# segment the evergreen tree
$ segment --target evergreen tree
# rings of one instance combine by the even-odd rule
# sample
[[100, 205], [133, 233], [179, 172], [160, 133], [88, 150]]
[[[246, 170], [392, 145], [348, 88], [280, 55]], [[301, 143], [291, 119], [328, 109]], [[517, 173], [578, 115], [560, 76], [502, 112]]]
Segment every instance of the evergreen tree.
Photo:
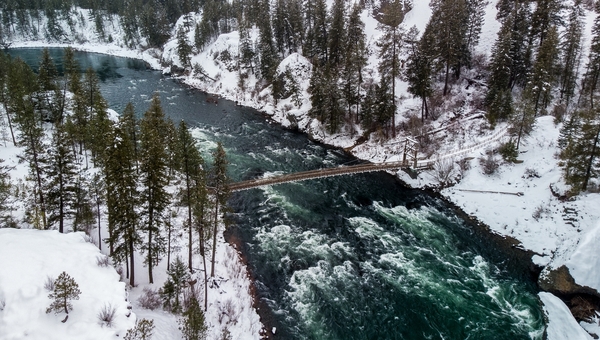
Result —
[[561, 24], [560, 13], [562, 6], [559, 0], [537, 0], [537, 5], [535, 10], [532, 15], [531, 24], [531, 30], [530, 34], [534, 37], [538, 37], [540, 46], [544, 41], [551, 27]]
[[[273, 35], [270, 20], [270, 9], [268, 0], [262, 0], [265, 19], [264, 17], [259, 23], [259, 27], [260, 33], [258, 47], [258, 53], [260, 57], [260, 62], [259, 66], [261, 75], [268, 83], [273, 83], [276, 79], [276, 69], [279, 63], [277, 53], [273, 41]], [[274, 93], [274, 97], [278, 95]]]
[[195, 194], [198, 190], [194, 188], [198, 185], [205, 185], [204, 181], [203, 166], [203, 160], [197, 147], [196, 143], [184, 121], [181, 121], [178, 129], [178, 137], [177, 157], [179, 166], [179, 170], [182, 174], [184, 183], [181, 194], [183, 205], [187, 207], [188, 213], [188, 219], [186, 223], [188, 230], [188, 268], [192, 272], [193, 226], [193, 209], [197, 198]]
[[406, 79], [408, 83], [408, 92], [417, 97], [421, 98], [422, 102], [421, 112], [422, 122], [428, 117], [429, 113], [427, 103], [427, 98], [431, 96], [433, 92], [432, 81], [431, 82], [432, 62], [431, 57], [426, 54], [425, 39], [422, 42], [414, 41], [419, 32], [413, 27], [407, 35], [411, 48], [408, 53], [407, 64], [405, 71]]
[[[592, 29], [593, 38], [590, 46], [590, 50], [588, 58], [588, 62], [582, 85], [582, 96], [586, 97], [582, 99], [588, 102], [589, 107], [594, 108], [595, 106], [595, 98], [598, 86], [598, 82], [600, 78], [600, 16], [597, 16], [594, 22]], [[600, 15], [600, 2], [596, 2], [595, 12]]]
[[163, 301], [163, 308], [173, 313], [177, 313], [181, 312], [183, 308], [182, 303], [182, 295], [185, 287], [190, 279], [190, 276], [183, 261], [178, 256], [167, 271], [168, 276], [163, 286], [159, 291], [160, 296]]
[[301, 4], [299, 0], [277, 0], [275, 3], [273, 19], [272, 18], [273, 34], [279, 54], [284, 56], [288, 54], [296, 52], [300, 47], [302, 39], [302, 19]]
[[488, 3], [487, 0], [466, 0], [467, 12], [467, 25], [465, 39], [466, 49], [470, 54], [478, 44], [482, 28], [484, 21], [485, 9]]
[[[79, 287], [73, 278], [63, 271], [54, 282], [54, 289], [48, 296], [52, 301], [51, 305], [46, 309], [46, 313], [54, 312], [57, 314], [63, 311], [67, 314], [73, 309], [71, 302], [71, 300], [78, 300], [80, 293]], [[66, 317], [63, 321], [64, 323], [67, 319]]]
[[552, 98], [551, 91], [555, 83], [557, 73], [558, 45], [559, 41], [556, 27], [551, 27], [548, 31], [544, 40], [538, 51], [530, 79], [527, 84], [524, 91], [524, 97], [532, 103], [534, 115], [535, 117], [541, 109], [545, 114], [545, 109]]
[[227, 200], [230, 194], [229, 187], [229, 178], [227, 174], [227, 166], [228, 164], [225, 151], [221, 143], [218, 141], [217, 148], [213, 153], [213, 166], [211, 170], [211, 185], [214, 189], [214, 201], [215, 203], [213, 233], [212, 232], [213, 239], [211, 265], [211, 277], [215, 277], [215, 272], [216, 240], [217, 240], [219, 216], [219, 206], [222, 206], [221, 211], [225, 211], [226, 209]]
[[8, 82], [9, 70], [11, 66], [12, 61], [8, 55], [1, 51], [0, 52], [0, 103], [1, 101], [5, 112], [13, 143], [15, 147], [17, 144], [12, 124], [12, 113], [8, 106], [9, 97], [8, 90]]
[[71, 142], [68, 138], [64, 126], [57, 126], [54, 130], [51, 146], [45, 172], [47, 177], [46, 187], [45, 188], [47, 199], [48, 226], [51, 227], [58, 223], [58, 231], [64, 233], [64, 227], [65, 219], [72, 217], [75, 213], [76, 175], [77, 173], [75, 161], [75, 156], [71, 147]]
[[573, 131], [571, 133], [573, 137], [569, 140], [566, 148], [562, 151], [561, 156], [565, 161], [564, 172], [565, 182], [572, 186], [572, 193], [575, 194], [588, 189], [590, 179], [598, 177], [600, 168], [600, 112], [595, 108], [589, 108], [578, 112], [581, 116], [581, 123], [572, 125]]
[[510, 56], [510, 51], [512, 46], [513, 22], [514, 17], [510, 14], [505, 20], [498, 34], [498, 37], [492, 49], [490, 65], [490, 75], [488, 81], [488, 89], [485, 99], [485, 103], [488, 113], [488, 119], [493, 123], [499, 120], [508, 118], [512, 113], [511, 73], [513, 60]]
[[165, 250], [165, 239], [160, 233], [166, 222], [167, 207], [170, 201], [170, 196], [165, 187], [169, 184], [168, 167], [168, 154], [164, 147], [166, 140], [166, 123], [158, 94], [154, 94], [150, 108], [145, 113], [140, 123], [140, 170], [142, 186], [141, 198], [143, 205], [143, 214], [144, 218], [143, 229], [147, 235], [147, 242], [141, 248], [146, 254], [145, 264], [148, 266], [149, 282], [153, 284], [153, 268], [158, 262], [161, 255]]
[[28, 163], [31, 178], [33, 178], [36, 184], [34, 192], [37, 196], [36, 203], [34, 210], [39, 213], [41, 218], [42, 228], [47, 229], [48, 227], [46, 216], [46, 205], [44, 191], [44, 176], [43, 171], [46, 160], [45, 148], [42, 142], [42, 138], [44, 133], [39, 120], [39, 115], [36, 114], [36, 107], [34, 101], [28, 100], [38, 89], [38, 83], [35, 75], [28, 65], [21, 60], [17, 59], [11, 66], [8, 76], [8, 81], [7, 85], [9, 97], [9, 107], [11, 111], [15, 113], [15, 120], [20, 132], [17, 139], [19, 146], [23, 147], [23, 155], [19, 157]]
[[192, 52], [192, 48], [188, 41], [186, 32], [181, 26], [177, 32], [177, 51], [179, 59], [183, 66], [186, 67], [190, 66], [190, 55]]
[[127, 135], [132, 144], [133, 148], [133, 156], [134, 164], [137, 171], [137, 167], [139, 158], [139, 123], [135, 113], [135, 109], [132, 103], [130, 101], [126, 106], [120, 119], [120, 127]]
[[179, 320], [180, 325], [180, 329], [182, 333], [185, 340], [202, 340], [206, 339], [207, 335], [208, 327], [206, 326], [204, 313], [201, 309], [197, 299], [195, 296], [192, 296], [188, 307], [183, 314], [183, 318]]
[[468, 50], [467, 42], [469, 11], [466, 0], [436, 0], [431, 3], [432, 11], [432, 15], [429, 22], [424, 31], [424, 38], [430, 40], [433, 44], [433, 50], [435, 54], [435, 58], [444, 72], [444, 85], [443, 96], [447, 95], [449, 90], [449, 77], [451, 69], [454, 69], [457, 80], [460, 76], [461, 66], [470, 64], [470, 51]]
[[346, 1], [342, 0], [334, 0], [329, 18], [328, 47], [328, 60], [330, 68], [338, 68], [343, 65], [344, 51], [343, 50], [346, 44], [346, 10], [345, 6]]
[[303, 46], [303, 54], [313, 61], [313, 64], [323, 66], [328, 62], [328, 41], [327, 6], [324, 0], [306, 0], [304, 9], [305, 15], [305, 27], [306, 31], [305, 38], [305, 42]]
[[573, 98], [575, 91], [579, 66], [581, 55], [581, 43], [583, 31], [583, 23], [582, 21], [584, 13], [580, 0], [576, 0], [572, 6], [569, 14], [568, 25], [560, 44], [559, 49], [562, 53], [561, 57], [560, 82], [560, 98], [567, 108], [570, 106], [571, 99]]
[[366, 45], [366, 35], [364, 31], [364, 24], [361, 19], [360, 16], [362, 10], [359, 4], [355, 4], [352, 9], [348, 21], [348, 27], [345, 39], [346, 44], [344, 48], [345, 57], [344, 58], [345, 62], [342, 74], [343, 94], [345, 101], [348, 106], [348, 111], [351, 115], [352, 106], [355, 106], [356, 118], [356, 123], [358, 123], [359, 111], [359, 107], [361, 99], [361, 86], [363, 82], [363, 71], [367, 64], [368, 51]]
[[239, 29], [240, 39], [239, 50], [239, 54], [240, 72], [243, 72], [243, 70], [249, 70], [253, 75], [254, 71], [254, 62], [256, 55], [252, 41], [251, 42], [248, 29], [243, 22]]
[[124, 123], [125, 116], [121, 117], [118, 127], [113, 130], [113, 142], [107, 153], [106, 165], [104, 170], [105, 174], [108, 217], [109, 242], [111, 250], [111, 255], [116, 264], [125, 262], [128, 270], [127, 274], [131, 286], [135, 286], [135, 263], [134, 258], [136, 246], [142, 242], [139, 230], [140, 224], [140, 218], [136, 209], [140, 201], [137, 185], [137, 177], [135, 169], [134, 147]]
[[400, 25], [403, 21], [404, 17], [404, 12], [403, 3], [399, 0], [393, 0], [385, 10], [379, 27], [382, 32], [382, 36], [378, 42], [380, 62], [378, 68], [381, 75], [382, 86], [378, 88], [389, 90], [392, 94], [379, 97], [380, 100], [390, 100], [390, 103], [380, 103], [391, 110], [381, 114], [380, 118], [389, 116], [391, 123], [392, 138], [396, 136], [395, 120], [396, 104], [395, 88], [396, 83], [396, 79], [400, 74], [401, 65], [399, 59], [402, 46], [403, 31]]
[[509, 131], [512, 135], [517, 137], [515, 147], [518, 151], [521, 141], [532, 132], [535, 121], [535, 104], [530, 95], [524, 94], [520, 103], [509, 118], [510, 124]]
[[140, 320], [136, 320], [135, 327], [128, 330], [124, 337], [124, 340], [150, 340], [152, 337], [152, 333], [155, 327], [153, 320], [142, 319]]

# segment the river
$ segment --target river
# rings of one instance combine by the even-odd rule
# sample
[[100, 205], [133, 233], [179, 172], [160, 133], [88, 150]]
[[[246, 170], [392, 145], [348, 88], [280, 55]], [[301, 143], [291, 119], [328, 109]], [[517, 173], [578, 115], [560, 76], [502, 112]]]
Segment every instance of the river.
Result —
[[[275, 339], [541, 339], [545, 326], [535, 283], [530, 277], [527, 267], [484, 234], [474, 232], [472, 223], [462, 219], [444, 202], [421, 191], [408, 189], [387, 173], [370, 173], [278, 185], [233, 194], [229, 202], [232, 209], [229, 237], [239, 240], [253, 278], [265, 323], [277, 329]], [[165, 113], [176, 122], [183, 119], [193, 127], [201, 150], [208, 159], [218, 140], [224, 144], [230, 164], [229, 173], [234, 181], [277, 174], [357, 163], [356, 159], [339, 150], [313, 142], [306, 135], [283, 129], [255, 110], [238, 106], [226, 100], [219, 100], [218, 104], [208, 103], [206, 95], [148, 69], [139, 61], [77, 51], [76, 56], [82, 68], [93, 67], [101, 80], [101, 89], [111, 108], [120, 113], [131, 100], [140, 116], [145, 111], [154, 92], [159, 92]], [[32, 65], [37, 64], [41, 49], [10, 50]], [[51, 49], [51, 55], [60, 66], [62, 49]]]

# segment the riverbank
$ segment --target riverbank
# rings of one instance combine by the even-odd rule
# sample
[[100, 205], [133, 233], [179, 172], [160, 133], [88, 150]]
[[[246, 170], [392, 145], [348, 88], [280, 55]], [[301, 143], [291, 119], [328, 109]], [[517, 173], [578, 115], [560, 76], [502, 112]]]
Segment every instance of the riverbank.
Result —
[[[598, 232], [597, 222], [600, 218], [597, 207], [600, 203], [597, 193], [587, 193], [572, 201], [563, 202], [552, 194], [551, 186], [561, 191], [560, 167], [554, 155], [557, 151], [556, 142], [559, 126], [554, 126], [550, 117], [540, 117], [534, 134], [527, 140], [520, 156], [522, 164], [501, 164], [495, 174], [486, 175], [478, 159], [486, 157], [486, 148], [475, 149], [460, 157], [471, 158], [466, 168], [454, 168], [451, 179], [460, 178], [457, 184], [439, 191], [444, 198], [456, 205], [466, 215], [481, 221], [495, 234], [518, 240], [519, 244], [513, 247], [535, 254], [531, 257], [536, 265], [546, 267], [547, 271], [566, 265], [576, 281], [597, 291], [600, 287], [599, 280], [589, 274], [599, 261], [591, 255], [598, 252], [592, 241]], [[329, 136], [318, 122], [307, 115], [310, 105], [307, 90], [311, 72], [310, 62], [298, 55], [291, 55], [281, 63], [279, 71], [290, 69], [299, 80], [302, 92], [299, 105], [293, 104], [290, 97], [275, 104], [270, 97], [270, 88], [261, 84], [252, 76], [246, 81], [247, 90], [239, 90], [236, 72], [229, 72], [226, 65], [214, 56], [225, 50], [237, 53], [239, 36], [235, 32], [221, 36], [204, 51], [192, 58], [192, 62], [202, 65], [213, 80], [202, 79], [192, 74], [177, 78], [191, 86], [260, 110], [278, 124], [305, 132], [315, 140], [335, 147], [346, 148], [353, 146], [364, 131], [346, 131]], [[154, 68], [170, 74], [172, 68], [161, 64], [178, 64], [173, 40], [164, 50], [131, 51], [117, 46], [91, 43], [78, 45], [76, 49], [144, 60]], [[453, 124], [446, 141], [437, 147], [440, 154], [475, 144], [493, 135], [503, 127], [489, 130], [483, 119], [459, 120]], [[353, 156], [374, 162], [399, 159], [401, 155], [398, 143], [402, 138], [387, 141], [373, 133], [361, 146], [352, 150]], [[429, 188], [439, 186], [439, 172], [435, 170], [422, 172], [415, 180], [403, 172], [396, 173], [397, 177], [413, 188]], [[492, 26], [498, 22], [487, 20], [483, 40], [488, 48], [493, 44], [495, 32]], [[464, 90], [467, 84], [457, 83], [452, 85], [456, 95], [477, 96], [477, 92]], [[414, 110], [420, 104], [404, 95], [401, 110]], [[61, 47], [66, 45], [23, 42], [12, 46], [34, 47], [45, 46]], [[371, 41], [376, 37], [373, 19], [365, 17]], [[450, 117], [441, 117], [439, 127], [449, 126]], [[426, 22], [424, 14], [413, 15], [413, 21]], [[485, 19], [494, 18], [495, 12], [489, 9]], [[417, 1], [415, 12], [424, 10]], [[521, 192], [522, 196], [502, 194]], [[492, 144], [487, 147], [492, 149], [499, 144]], [[256, 41], [256, 31], [251, 37]]]

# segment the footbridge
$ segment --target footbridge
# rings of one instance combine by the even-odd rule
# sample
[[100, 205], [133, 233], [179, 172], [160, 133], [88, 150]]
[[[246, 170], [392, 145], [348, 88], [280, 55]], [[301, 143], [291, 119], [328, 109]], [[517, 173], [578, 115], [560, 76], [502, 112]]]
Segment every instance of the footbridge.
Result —
[[230, 184], [229, 188], [231, 192], [241, 191], [264, 186], [286, 183], [336, 176], [370, 172], [374, 172], [388, 170], [395, 170], [409, 167], [403, 162], [387, 162], [389, 163], [369, 164], [362, 164], [350, 166], [343, 166], [332, 168], [328, 168], [306, 171], [287, 174], [232, 183]]
[[231, 183], [229, 187], [231, 192], [242, 191], [264, 186], [295, 182], [313, 179], [370, 172], [405, 169], [420, 170], [433, 167], [435, 163], [462, 157], [476, 150], [497, 142], [507, 134], [507, 129], [502, 129], [493, 135], [473, 145], [454, 150], [434, 158], [426, 159], [417, 159], [417, 155], [416, 140], [407, 138], [397, 144], [403, 145], [403, 152], [402, 161], [397, 161], [377, 163], [371, 163], [348, 166], [343, 166], [306, 171], [280, 175]]

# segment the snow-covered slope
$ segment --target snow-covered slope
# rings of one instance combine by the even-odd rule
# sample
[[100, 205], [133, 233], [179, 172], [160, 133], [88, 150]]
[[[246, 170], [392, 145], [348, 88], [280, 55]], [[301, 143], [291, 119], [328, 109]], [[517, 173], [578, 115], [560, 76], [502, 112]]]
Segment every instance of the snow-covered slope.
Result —
[[[134, 326], [136, 315], [130, 311], [124, 282], [119, 282], [119, 276], [112, 266], [101, 267], [96, 263], [105, 256], [91, 243], [87, 241], [83, 233], [61, 234], [55, 231], [0, 229], [0, 338], [5, 340], [20, 339], [58, 340], [107, 339], [125, 335], [126, 330]], [[45, 312], [51, 301], [48, 297], [49, 291], [44, 288], [47, 277], [55, 279], [64, 271], [70, 275], [79, 286], [80, 298], [72, 301], [73, 308], [66, 323], [61, 323], [65, 313], [58, 315]], [[101, 325], [98, 314], [107, 305], [115, 309], [114, 323], [111, 327]]]

